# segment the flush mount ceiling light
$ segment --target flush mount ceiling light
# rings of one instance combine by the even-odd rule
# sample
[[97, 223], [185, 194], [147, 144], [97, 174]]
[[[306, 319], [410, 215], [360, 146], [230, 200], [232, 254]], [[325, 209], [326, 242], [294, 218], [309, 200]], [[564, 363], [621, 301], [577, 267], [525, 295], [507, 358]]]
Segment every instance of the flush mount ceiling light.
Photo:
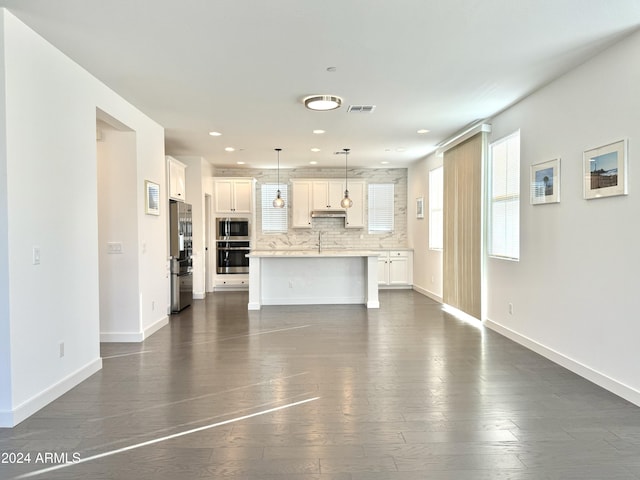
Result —
[[317, 111], [324, 111], [333, 110], [339, 108], [342, 104], [342, 98], [332, 95], [312, 95], [303, 99], [303, 102], [306, 108]]
[[274, 148], [277, 153], [277, 169], [278, 167], [277, 174], [278, 179], [277, 182], [278, 189], [277, 192], [276, 197], [273, 201], [273, 207], [276, 208], [282, 208], [285, 206], [285, 202], [281, 197], [280, 185], [279, 178], [279, 173], [280, 165], [279, 167], [280, 159], [280, 154], [281, 148]]

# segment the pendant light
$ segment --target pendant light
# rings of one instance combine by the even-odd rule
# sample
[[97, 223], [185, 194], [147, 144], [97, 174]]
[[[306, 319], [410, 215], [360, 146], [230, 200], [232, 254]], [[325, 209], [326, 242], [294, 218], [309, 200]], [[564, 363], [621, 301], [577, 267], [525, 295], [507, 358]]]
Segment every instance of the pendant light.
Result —
[[277, 162], [278, 167], [277, 174], [277, 188], [278, 188], [276, 197], [273, 201], [273, 207], [278, 208], [282, 208], [285, 206], [285, 202], [281, 197], [280, 184], [279, 177], [279, 173], [280, 165], [279, 167], [280, 159], [280, 154], [281, 148], [274, 148], [277, 153]]
[[345, 154], [345, 190], [344, 197], [341, 201], [341, 207], [347, 209], [345, 208], [349, 208], [353, 205], [353, 201], [349, 198], [349, 192], [347, 186], [347, 162], [348, 156], [350, 149], [347, 148], [343, 149], [343, 150]]

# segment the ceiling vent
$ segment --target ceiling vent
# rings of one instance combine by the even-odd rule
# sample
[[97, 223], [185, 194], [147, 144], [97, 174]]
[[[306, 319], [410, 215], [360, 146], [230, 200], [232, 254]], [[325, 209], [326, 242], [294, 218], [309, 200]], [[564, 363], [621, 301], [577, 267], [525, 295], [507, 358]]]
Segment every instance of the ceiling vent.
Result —
[[350, 113], [371, 113], [375, 110], [376, 106], [374, 105], [350, 105], [348, 108], [347, 112]]

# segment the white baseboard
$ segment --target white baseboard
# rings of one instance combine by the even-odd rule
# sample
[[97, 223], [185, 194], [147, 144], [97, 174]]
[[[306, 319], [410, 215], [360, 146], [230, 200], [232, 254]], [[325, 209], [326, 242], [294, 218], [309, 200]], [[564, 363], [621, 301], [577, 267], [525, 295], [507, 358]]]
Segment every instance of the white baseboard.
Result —
[[102, 358], [97, 358], [91, 362], [24, 402], [11, 411], [0, 411], [0, 427], [14, 427], [27, 418], [91, 376], [102, 368]]
[[100, 332], [100, 343], [135, 343], [140, 342], [144, 340], [144, 332]]
[[600, 372], [590, 367], [570, 358], [563, 354], [545, 346], [504, 326], [489, 319], [483, 322], [485, 326], [517, 343], [522, 345], [601, 387], [615, 394], [636, 405], [640, 406], [640, 391], [639, 391]]
[[143, 332], [100, 332], [100, 343], [137, 343], [141, 342], [163, 327], [168, 324], [169, 320], [167, 315], [145, 328]]
[[146, 328], [145, 329], [143, 333], [143, 339], [145, 339], [149, 337], [163, 327], [169, 324], [169, 320], [168, 316], [165, 316], [155, 322], [151, 325]]
[[443, 303], [443, 298], [434, 293], [428, 290], [416, 285], [413, 285], [413, 290], [425, 296], [426, 296], [439, 303]]

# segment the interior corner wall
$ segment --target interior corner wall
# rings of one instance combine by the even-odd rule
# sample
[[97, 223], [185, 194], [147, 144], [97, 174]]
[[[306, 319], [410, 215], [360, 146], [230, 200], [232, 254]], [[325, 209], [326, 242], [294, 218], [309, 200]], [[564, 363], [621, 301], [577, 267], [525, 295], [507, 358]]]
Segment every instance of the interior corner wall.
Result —
[[411, 200], [420, 197], [424, 198], [424, 218], [416, 219], [415, 204], [413, 212], [410, 208], [408, 216], [408, 246], [414, 250], [413, 283], [413, 289], [442, 303], [443, 288], [442, 257], [442, 250], [429, 250], [429, 171], [442, 166], [443, 162], [442, 156], [438, 156], [434, 153], [425, 158], [413, 163], [408, 170], [409, 205], [411, 206]]
[[131, 131], [119, 131], [103, 123], [98, 125], [100, 137], [97, 143], [98, 183], [98, 207], [100, 303], [100, 337], [102, 342], [115, 342], [140, 341], [142, 334], [139, 299], [138, 269], [139, 259], [137, 217], [135, 208], [137, 188], [136, 161], [136, 134]]
[[[637, 240], [640, 235], [640, 171], [636, 168], [640, 152], [640, 97], [637, 92], [640, 81], [640, 63], [635, 60], [640, 52], [640, 32], [636, 32], [491, 120], [493, 141], [520, 129], [521, 153], [520, 260], [516, 262], [489, 258], [486, 267], [487, 303], [487, 325], [640, 406], [640, 363], [637, 358], [640, 335], [638, 281], [640, 266], [640, 251]], [[627, 138], [629, 147], [628, 195], [588, 200], [583, 199], [583, 151]], [[531, 205], [529, 201], [530, 165], [561, 158], [560, 204]], [[513, 305], [513, 314], [509, 313], [508, 304]]]
[[[0, 259], [0, 282], [8, 280], [8, 315], [11, 401], [0, 405], [0, 426], [14, 426], [101, 368], [99, 341], [99, 294], [96, 137], [96, 107], [108, 113], [137, 132], [137, 202], [140, 255], [138, 272], [141, 298], [168, 303], [168, 277], [166, 269], [166, 214], [147, 220], [142, 207], [144, 177], [165, 185], [163, 129], [76, 64], [6, 10], [2, 9], [3, 21], [4, 122], [5, 142], [0, 176], [6, 173], [6, 207], [0, 208], [0, 226], [6, 220], [6, 269]], [[143, 321], [155, 318], [142, 306]], [[34, 264], [34, 247], [40, 251], [40, 264]], [[0, 329], [7, 330], [7, 320], [2, 316]], [[151, 239], [155, 242], [145, 250], [142, 246]], [[0, 239], [0, 258], [4, 246]]]

